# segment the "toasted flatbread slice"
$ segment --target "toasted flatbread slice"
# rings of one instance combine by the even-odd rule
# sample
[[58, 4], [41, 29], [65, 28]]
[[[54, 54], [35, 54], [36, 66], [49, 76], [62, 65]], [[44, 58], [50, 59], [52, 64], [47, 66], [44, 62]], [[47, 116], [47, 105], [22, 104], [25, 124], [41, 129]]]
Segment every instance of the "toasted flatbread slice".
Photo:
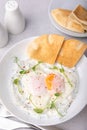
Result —
[[71, 17], [69, 17], [72, 11], [71, 10], [61, 9], [55, 9], [51, 11], [51, 14], [53, 18], [56, 22], [58, 24], [63, 27], [72, 31], [83, 33], [85, 32], [85, 30], [82, 24], [80, 23], [76, 20]]
[[[69, 17], [68, 18], [68, 22], [70, 20], [71, 21], [75, 21], [72, 23], [77, 23], [75, 25], [75, 27], [77, 30], [78, 33], [78, 29], [82, 32], [86, 32], [87, 30], [87, 25], [85, 25], [78, 21], [77, 18], [72, 14], [74, 13], [70, 13]], [[68, 26], [70, 24], [69, 22]], [[72, 25], [73, 28], [73, 24]], [[77, 25], [77, 26], [76, 27], [76, 25]]]
[[68, 39], [70, 40], [66, 40], [63, 45], [61, 50], [57, 58], [57, 61], [63, 65], [70, 68], [74, 67], [78, 62], [83, 54], [87, 48], [87, 45], [84, 43], [80, 41], [73, 39]]
[[67, 20], [67, 23], [66, 28], [72, 31], [81, 33], [85, 33], [87, 29], [87, 27], [79, 22], [73, 17], [71, 17], [69, 16]]
[[60, 25], [64, 27], [66, 27], [67, 21], [67, 19], [71, 12], [70, 10], [62, 9], [53, 9], [51, 12], [51, 14], [54, 20]]
[[77, 18], [77, 20], [83, 24], [87, 25], [87, 11], [83, 6], [79, 5], [78, 5], [75, 10], [72, 11], [73, 15]]
[[56, 34], [52, 34], [48, 35], [43, 35], [37, 38], [31, 43], [29, 44], [28, 49], [28, 56], [31, 58], [45, 62], [50, 64], [54, 64], [57, 56], [62, 46], [64, 39], [64, 37]]

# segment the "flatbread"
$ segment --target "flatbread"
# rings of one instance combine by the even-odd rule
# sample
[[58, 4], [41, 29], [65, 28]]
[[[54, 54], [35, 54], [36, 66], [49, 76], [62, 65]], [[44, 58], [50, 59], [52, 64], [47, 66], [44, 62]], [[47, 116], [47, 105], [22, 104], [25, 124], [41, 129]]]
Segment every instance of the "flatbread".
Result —
[[77, 20], [83, 24], [87, 25], [87, 10], [83, 7], [84, 6], [78, 5], [74, 11], [72, 11], [73, 15], [77, 18]]
[[66, 27], [67, 23], [67, 19], [71, 12], [70, 10], [62, 9], [53, 9], [51, 12], [51, 14], [54, 20], [60, 25], [64, 27]]
[[51, 14], [53, 18], [56, 22], [56, 23], [69, 30], [77, 32], [84, 33], [85, 32], [87, 28], [80, 23], [74, 18], [70, 17], [70, 16], [72, 12], [71, 10], [61, 9], [55, 9], [51, 11]]
[[57, 58], [57, 62], [58, 62], [63, 65], [70, 68], [74, 67], [78, 62], [83, 54], [87, 48], [87, 45], [80, 41], [73, 39], [68, 39], [70, 40], [66, 40], [63, 45], [61, 50]]
[[76, 26], [78, 32], [78, 27], [80, 31], [83, 30], [81, 31], [86, 32], [87, 30], [87, 25], [85, 25], [78, 21], [77, 18], [72, 14], [74, 13], [71, 13], [68, 18], [68, 21], [70, 18], [72, 22], [73, 20], [76, 24], [77, 22], [77, 28]]
[[57, 56], [62, 46], [64, 39], [64, 37], [56, 34], [51, 34], [49, 35], [43, 35], [37, 38], [32, 42], [30, 43], [28, 47], [28, 51], [26, 52], [28, 52], [28, 56], [31, 58], [41, 61], [51, 64], [54, 64]]
[[67, 20], [67, 23], [66, 28], [72, 31], [73, 31], [77, 32], [82, 33], [86, 32], [87, 28], [87, 26], [84, 25], [79, 22], [73, 17], [71, 17], [69, 16]]

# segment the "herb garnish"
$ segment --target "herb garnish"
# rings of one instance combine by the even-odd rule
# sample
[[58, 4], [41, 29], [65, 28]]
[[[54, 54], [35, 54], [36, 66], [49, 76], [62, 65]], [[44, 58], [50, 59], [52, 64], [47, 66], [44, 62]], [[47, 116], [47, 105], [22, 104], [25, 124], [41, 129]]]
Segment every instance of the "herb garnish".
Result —
[[19, 79], [17, 78], [15, 79], [14, 79], [13, 83], [16, 85], [20, 84], [19, 83]]
[[59, 70], [58, 69], [58, 67], [54, 66], [52, 66], [54, 67], [49, 69]]
[[55, 66], [52, 66], [54, 67], [49, 69], [59, 70], [63, 75], [64, 75], [68, 82], [71, 87], [73, 86], [70, 80], [66, 74], [64, 69], [61, 65], [61, 68], [59, 68]]
[[55, 109], [57, 111], [58, 115], [62, 117], [63, 116], [58, 110], [56, 106], [56, 102], [57, 98], [61, 95], [60, 93], [56, 93], [53, 95], [57, 97], [50, 103], [50, 109]]
[[61, 73], [64, 73], [65, 71], [63, 67], [59, 69]]
[[42, 63], [41, 61], [37, 61], [39, 62], [31, 68], [34, 72], [35, 71], [38, 65]]
[[29, 73], [29, 70], [22, 70], [18, 73], [22, 74], [26, 74]]
[[40, 113], [38, 114], [43, 113], [44, 110], [40, 108], [36, 108], [32, 109], [37, 113]]
[[51, 109], [55, 108], [55, 104], [53, 100], [50, 105], [50, 109]]
[[41, 114], [39, 113], [43, 113], [44, 109], [40, 108], [37, 107], [33, 102], [31, 98], [32, 95], [30, 93], [29, 99], [32, 104], [35, 108], [33, 109], [35, 112]]
[[18, 90], [20, 94], [23, 94], [23, 91], [20, 85], [20, 81], [17, 77], [16, 80], [15, 78], [13, 82], [18, 88]]
[[61, 68], [59, 69], [62, 74], [63, 72], [63, 74], [67, 80], [70, 86], [73, 87], [73, 85], [68, 77], [65, 72], [64, 68], [61, 66]]
[[57, 96], [57, 97], [61, 95], [60, 93], [56, 93], [53, 95]]
[[53, 108], [57, 111], [58, 115], [62, 117], [63, 115], [59, 112], [57, 107], [56, 106], [54, 101], [52, 101], [50, 105], [50, 109], [54, 109]]
[[18, 57], [15, 57], [15, 62], [18, 66], [18, 67], [22, 69], [22, 67], [20, 66]]

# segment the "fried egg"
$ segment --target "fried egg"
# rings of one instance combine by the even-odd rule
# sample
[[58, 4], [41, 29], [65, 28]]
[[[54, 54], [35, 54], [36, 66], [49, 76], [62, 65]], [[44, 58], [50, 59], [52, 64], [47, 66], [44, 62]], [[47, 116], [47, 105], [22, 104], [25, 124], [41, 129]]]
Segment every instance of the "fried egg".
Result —
[[[28, 60], [26, 61], [20, 61], [20, 65], [21, 67], [18, 66], [18, 68], [14, 77], [14, 80], [18, 79], [18, 84], [14, 84], [13, 87], [16, 89], [13, 91], [17, 91], [18, 94], [19, 92], [18, 96], [21, 95], [21, 101], [23, 98], [24, 103], [27, 107], [28, 108], [28, 112], [32, 113], [32, 111], [37, 114], [39, 113], [42, 115], [44, 114], [52, 116], [51, 115], [51, 110], [55, 115], [59, 114], [59, 116], [62, 115], [66, 115], [67, 111], [74, 99], [76, 94], [77, 88], [78, 76], [75, 70], [62, 67], [58, 63], [54, 65], [50, 65], [46, 63], [39, 63], [38, 61], [32, 60]], [[21, 91], [18, 90], [20, 90], [21, 88]], [[18, 89], [17, 88], [18, 85]]]

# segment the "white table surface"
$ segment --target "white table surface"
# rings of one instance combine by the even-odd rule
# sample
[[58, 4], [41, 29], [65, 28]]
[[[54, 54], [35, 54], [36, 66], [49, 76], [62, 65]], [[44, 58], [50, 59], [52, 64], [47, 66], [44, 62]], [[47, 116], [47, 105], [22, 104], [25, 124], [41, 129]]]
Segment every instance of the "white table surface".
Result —
[[[17, 0], [19, 3], [20, 8], [24, 15], [26, 20], [26, 27], [23, 33], [22, 33], [18, 35], [10, 35], [9, 33], [9, 41], [7, 46], [3, 48], [0, 49], [0, 57], [2, 56], [5, 51], [13, 45], [17, 43], [17, 42], [26, 38], [32, 37], [33, 36], [37, 36], [43, 34], [54, 33], [61, 34], [67, 36], [67, 35], [61, 33], [61, 32], [54, 28], [49, 19], [48, 14], [48, 7], [50, 0]], [[87, 130], [87, 105], [83, 110], [82, 112], [81, 112], [76, 116], [72, 119], [68, 121], [65, 123], [59, 125], [57, 126], [65, 130]], [[7, 0], [0, 0], [0, 22], [3, 23], [4, 19], [5, 9], [4, 11], [4, 6]], [[87, 38], [81, 38], [81, 40], [87, 42]], [[87, 51], [86, 54], [87, 56]], [[66, 1], [67, 3], [67, 0]]]

